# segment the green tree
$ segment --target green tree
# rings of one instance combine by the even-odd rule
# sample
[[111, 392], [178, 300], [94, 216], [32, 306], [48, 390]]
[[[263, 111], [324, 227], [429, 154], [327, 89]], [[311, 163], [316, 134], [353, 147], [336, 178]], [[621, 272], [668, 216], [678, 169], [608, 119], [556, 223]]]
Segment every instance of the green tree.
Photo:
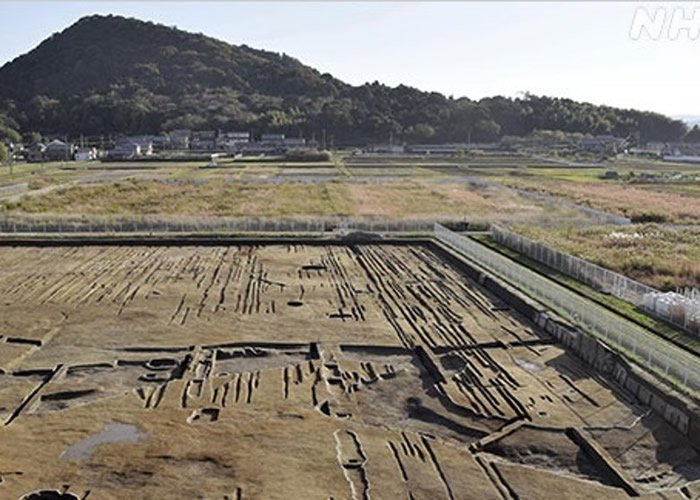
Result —
[[462, 99], [457, 102], [456, 108], [452, 113], [450, 121], [452, 130], [451, 139], [460, 142], [471, 142], [474, 140], [481, 140], [480, 131], [481, 126], [477, 127], [481, 122], [487, 122], [491, 121], [488, 109], [472, 102], [466, 99]]
[[483, 142], [494, 142], [498, 140], [501, 132], [501, 128], [499, 124], [492, 120], [481, 120], [474, 125], [472, 133], [472, 140]]
[[42, 138], [41, 134], [37, 132], [28, 132], [23, 135], [23, 139], [25, 143], [32, 144], [36, 143], [41, 142]]
[[62, 108], [61, 101], [44, 95], [35, 95], [29, 102], [27, 113], [29, 119], [36, 123], [40, 123], [45, 125], [49, 122], [52, 125], [58, 123], [62, 114]]
[[427, 141], [434, 137], [436, 133], [435, 129], [431, 125], [424, 123], [420, 123], [407, 127], [404, 131], [404, 136], [409, 142], [414, 143], [419, 143]]
[[0, 140], [6, 140], [13, 143], [21, 141], [21, 135], [17, 131], [12, 128], [2, 125], [0, 125]]
[[21, 138], [20, 133], [16, 130], [19, 128], [15, 120], [11, 118], [6, 114], [0, 112], [0, 141], [16, 142], [20, 142]]
[[[198, 34], [187, 33], [169, 27], [116, 16], [89, 16], [43, 42], [31, 52], [0, 67], [0, 131], [5, 139], [15, 143], [13, 132], [24, 130], [75, 135], [130, 134], [154, 133], [174, 128], [248, 130], [258, 133], [271, 129], [286, 133], [334, 137], [339, 144], [365, 144], [395, 138], [414, 142], [478, 142], [496, 140], [505, 135], [524, 137], [536, 130], [559, 130], [565, 133], [612, 134], [622, 137], [639, 137], [639, 141], [678, 141], [688, 133], [685, 123], [659, 114], [601, 106], [559, 98], [529, 94], [514, 98], [498, 96], [474, 101], [464, 98], [458, 99], [401, 85], [392, 88], [376, 82], [353, 86], [319, 72], [286, 55], [229, 44]], [[691, 131], [688, 141], [699, 134]]]
[[501, 131], [504, 135], [519, 136], [526, 135], [528, 132], [526, 122], [528, 110], [527, 104], [520, 100], [516, 100], [500, 96], [496, 96], [489, 98], [485, 98], [479, 101], [479, 104], [485, 106], [489, 111], [494, 121], [500, 125]]
[[5, 163], [9, 158], [9, 154], [7, 149], [4, 143], [0, 142], [0, 163]]

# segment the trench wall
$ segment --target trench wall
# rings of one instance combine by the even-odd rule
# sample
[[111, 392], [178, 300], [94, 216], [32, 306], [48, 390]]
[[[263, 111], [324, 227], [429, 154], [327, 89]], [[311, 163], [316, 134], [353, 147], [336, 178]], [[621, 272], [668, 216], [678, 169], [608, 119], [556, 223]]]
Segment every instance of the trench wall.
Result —
[[565, 346], [568, 350], [602, 375], [621, 386], [640, 403], [649, 407], [688, 439], [693, 446], [700, 450], [700, 412], [695, 402], [630, 363], [593, 336], [577, 328], [498, 278], [452, 252], [449, 248], [431, 238], [381, 238], [362, 232], [345, 239], [335, 236], [316, 238], [282, 237], [260, 238], [244, 238], [219, 235], [164, 236], [124, 237], [104, 236], [78, 237], [0, 238], [0, 246], [80, 246], [97, 245], [182, 246], [292, 244], [321, 245], [385, 244], [398, 245], [425, 245], [465, 275], [479, 283], [530, 321]]
[[469, 277], [475, 280], [496, 296], [508, 304], [545, 332], [561, 343], [569, 351], [609, 380], [613, 380], [640, 403], [650, 408], [689, 440], [694, 447], [700, 450], [700, 410], [694, 401], [635, 366], [595, 337], [577, 328], [493, 275], [480, 269], [454, 253], [441, 244], [433, 241], [429, 244], [433, 250]]

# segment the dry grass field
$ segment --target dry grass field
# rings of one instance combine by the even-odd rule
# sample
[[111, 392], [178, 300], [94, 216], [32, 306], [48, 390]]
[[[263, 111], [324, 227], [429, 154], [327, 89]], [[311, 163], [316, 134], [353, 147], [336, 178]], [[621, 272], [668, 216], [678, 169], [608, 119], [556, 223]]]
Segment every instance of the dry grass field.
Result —
[[681, 287], [691, 287], [700, 288], [700, 230], [676, 230], [666, 229], [657, 225], [649, 224], [624, 227], [614, 226], [545, 228], [528, 225], [517, 226], [516, 231], [526, 236], [541, 241], [554, 247], [618, 272], [648, 285], [666, 290]]
[[300, 245], [185, 247], [112, 246], [4, 248], [0, 282], [0, 497], [14, 499], [36, 490], [62, 490], [65, 499], [182, 498], [241, 499], [528, 499], [655, 498], [696, 498], [700, 493], [700, 456], [661, 419], [636, 406], [494, 296], [441, 259], [433, 249], [419, 245], [304, 246]]
[[[694, 179], [699, 170], [693, 166], [631, 159], [617, 160], [608, 165], [578, 168], [540, 158], [491, 156], [458, 158], [359, 156], [337, 156], [333, 163], [317, 164], [288, 164], [271, 160], [242, 162], [222, 159], [215, 168], [204, 168], [205, 162], [176, 162], [41, 164], [17, 165], [13, 176], [0, 171], [0, 202], [5, 202], [5, 210], [33, 213], [111, 214], [120, 213], [167, 213], [197, 215], [375, 215], [410, 216], [531, 214], [539, 208], [516, 194], [482, 188], [476, 189], [456, 179], [479, 177], [513, 187], [541, 192], [561, 199], [631, 218], [638, 222], [666, 222], [695, 223], [700, 221], [700, 186], [694, 182], [674, 183], [642, 180], [644, 175], [671, 175], [679, 173]], [[625, 178], [634, 172], [634, 183], [624, 180], [601, 180], [602, 175], [611, 168]], [[3, 194], [2, 189], [25, 184], [25, 188]], [[550, 206], [547, 212], [567, 210]]]
[[163, 214], [223, 216], [228, 215], [278, 216], [285, 215], [350, 215], [427, 216], [537, 216], [551, 213], [551, 209], [504, 190], [489, 188], [477, 188], [465, 183], [447, 183], [418, 180], [371, 182], [289, 182], [226, 182], [210, 179], [205, 182], [173, 182], [133, 181], [62, 188], [37, 196], [29, 196], [17, 201], [0, 204], [5, 213], [96, 214]]
[[656, 189], [652, 186], [639, 186], [622, 183], [607, 183], [534, 180], [517, 178], [517, 180], [505, 179], [503, 183], [513, 187], [522, 188], [556, 197], [599, 210], [627, 217], [636, 222], [656, 221], [682, 223], [700, 223], [700, 198], [694, 195], [664, 188]]

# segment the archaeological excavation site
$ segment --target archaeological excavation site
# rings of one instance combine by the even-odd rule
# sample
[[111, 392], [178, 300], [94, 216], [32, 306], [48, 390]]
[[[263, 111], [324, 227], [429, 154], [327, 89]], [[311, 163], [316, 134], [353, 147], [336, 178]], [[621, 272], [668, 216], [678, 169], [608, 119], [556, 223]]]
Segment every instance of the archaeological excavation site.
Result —
[[686, 500], [700, 496], [697, 413], [691, 395], [676, 391], [565, 319], [447, 244], [432, 238], [324, 238], [251, 240], [222, 239], [5, 241], [0, 270], [0, 499], [357, 499], [612, 499], [634, 497]]

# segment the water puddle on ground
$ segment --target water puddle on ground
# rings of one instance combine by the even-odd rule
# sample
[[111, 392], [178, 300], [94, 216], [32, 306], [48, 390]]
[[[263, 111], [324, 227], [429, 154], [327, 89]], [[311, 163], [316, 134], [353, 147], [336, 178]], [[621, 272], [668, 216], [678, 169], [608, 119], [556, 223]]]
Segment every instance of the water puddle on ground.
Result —
[[524, 369], [529, 371], [534, 372], [538, 371], [542, 369], [542, 366], [539, 365], [528, 361], [515, 358], [514, 360], [517, 365]]
[[62, 453], [62, 458], [85, 460], [89, 459], [95, 447], [104, 443], [127, 442], [135, 443], [142, 439], [148, 438], [147, 434], [142, 432], [136, 425], [112, 422], [106, 424], [104, 429], [101, 433], [93, 435], [71, 446]]

